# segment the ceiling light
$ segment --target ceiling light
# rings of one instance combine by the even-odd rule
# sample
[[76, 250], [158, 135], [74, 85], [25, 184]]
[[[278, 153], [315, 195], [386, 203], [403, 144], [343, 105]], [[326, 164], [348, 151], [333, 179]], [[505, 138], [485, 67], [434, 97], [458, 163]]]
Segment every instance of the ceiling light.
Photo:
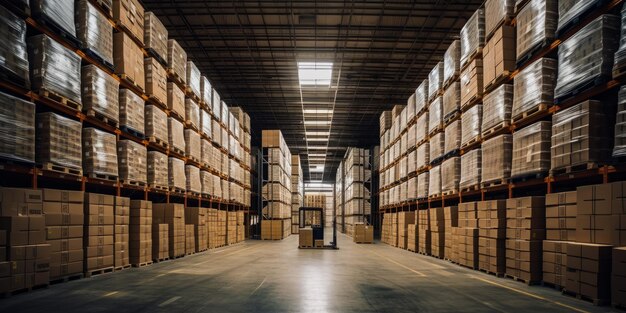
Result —
[[308, 148], [310, 150], [325, 150], [328, 148], [325, 146], [313, 146], [309, 145]]
[[306, 120], [305, 119], [304, 124], [311, 125], [330, 125], [331, 123], [331, 121], [329, 120]]
[[309, 136], [329, 136], [330, 134], [330, 132], [319, 132], [314, 131], [310, 132], [308, 131], [304, 133], [306, 134], [304, 135]]
[[325, 86], [329, 87], [331, 85], [331, 81], [333, 62], [298, 62], [298, 66], [299, 82], [301, 86]]
[[332, 114], [334, 110], [330, 109], [304, 109], [303, 112], [305, 114]]
[[309, 153], [308, 156], [311, 157], [324, 157], [327, 155], [324, 153]]
[[328, 141], [328, 138], [313, 138], [307, 137], [307, 141], [316, 141], [323, 142]]

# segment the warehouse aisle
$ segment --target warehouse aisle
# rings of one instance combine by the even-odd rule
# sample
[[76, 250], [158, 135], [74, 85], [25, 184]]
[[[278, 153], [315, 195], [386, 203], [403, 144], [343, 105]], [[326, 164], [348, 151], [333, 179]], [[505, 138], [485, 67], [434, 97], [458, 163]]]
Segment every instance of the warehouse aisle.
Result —
[[610, 308], [599, 308], [543, 287], [531, 287], [505, 279], [500, 279], [454, 265], [444, 261], [412, 253], [382, 244], [356, 245], [347, 236], [339, 235], [340, 251], [297, 250], [297, 235], [282, 241], [249, 241], [237, 245], [154, 265], [57, 285], [45, 289], [0, 300], [0, 312], [103, 312], [107, 311], [126, 312], [328, 312], [408, 312], [426, 311], [453, 312], [515, 311], [558, 312], [606, 312]]

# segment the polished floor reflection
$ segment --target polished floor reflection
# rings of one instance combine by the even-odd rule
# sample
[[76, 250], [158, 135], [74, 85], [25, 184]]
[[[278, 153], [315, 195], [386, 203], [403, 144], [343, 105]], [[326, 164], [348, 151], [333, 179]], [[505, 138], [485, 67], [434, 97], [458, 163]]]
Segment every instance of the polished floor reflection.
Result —
[[57, 285], [45, 289], [0, 300], [0, 312], [250, 312], [532, 312], [572, 312], [607, 312], [610, 308], [597, 308], [586, 302], [562, 295], [556, 291], [538, 286], [530, 286], [459, 267], [448, 262], [408, 252], [382, 244], [356, 245], [347, 237], [339, 235], [340, 250], [297, 250], [297, 235], [282, 241], [249, 241], [237, 245], [154, 265]]

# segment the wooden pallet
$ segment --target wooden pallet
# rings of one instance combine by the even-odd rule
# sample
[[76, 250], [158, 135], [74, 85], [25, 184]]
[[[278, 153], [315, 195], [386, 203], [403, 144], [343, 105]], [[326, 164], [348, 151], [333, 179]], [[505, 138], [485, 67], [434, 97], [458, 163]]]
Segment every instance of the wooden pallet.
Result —
[[455, 111], [448, 114], [444, 117], [444, 125], [447, 126], [454, 121], [460, 118], [461, 116], [461, 115], [460, 111], [456, 110]]
[[167, 61], [161, 56], [153, 49], [148, 47], [145, 47], [145, 50], [147, 54], [151, 57], [155, 59], [165, 68], [167, 67]]
[[147, 95], [148, 99], [148, 102], [159, 107], [164, 110], [168, 110], [167, 104], [160, 99], [158, 98], [154, 95]]
[[126, 269], [131, 268], [131, 264], [126, 264], [128, 265], [119, 266], [114, 268], [114, 271], [120, 271]]
[[543, 281], [542, 280], [541, 284], [544, 288], [545, 287], [551, 288], [556, 290], [561, 291], [564, 289], [564, 286], [562, 286], [547, 282]]
[[147, 138], [149, 143], [153, 143], [165, 149], [168, 149], [169, 147], [169, 143], [165, 141], [160, 139], [153, 136], [151, 136]]
[[508, 185], [508, 179], [500, 179], [496, 180], [487, 182], [482, 182], [481, 185], [482, 188], [488, 188], [500, 186], [504, 185]]
[[468, 192], [477, 191], [481, 189], [481, 185], [479, 184], [477, 184], [472, 186], [461, 188], [460, 189], [462, 193]]
[[166, 258], [157, 259], [153, 259], [153, 263], [158, 263], [166, 261], [168, 261], [171, 259], [168, 257], [164, 257]]
[[144, 262], [135, 264], [131, 264], [131, 266], [136, 268], [137, 267], [142, 267], [150, 265], [154, 264], [153, 263], [153, 261], [146, 261], [148, 262]]
[[529, 286], [536, 285], [540, 285], [541, 281], [534, 281], [526, 280], [524, 279], [513, 275], [505, 274], [505, 277], [511, 279], [515, 281], [524, 283]]
[[186, 96], [189, 98], [190, 98], [199, 105], [200, 105], [201, 101], [200, 97], [197, 95], [195, 93], [191, 87], [187, 86], [184, 91]]
[[76, 176], [83, 176], [83, 172], [82, 169], [78, 168], [74, 168], [58, 165], [51, 163], [44, 163], [39, 166], [42, 170], [51, 171], [64, 174]]
[[528, 62], [532, 60], [537, 53], [545, 49], [551, 45], [554, 39], [552, 38], [547, 38], [549, 39], [544, 39], [540, 42], [527, 51], [522, 55], [517, 58], [516, 64], [518, 69], [524, 67]]
[[82, 104], [68, 98], [55, 92], [48, 90], [44, 89], [40, 89], [38, 93], [39, 96], [59, 103], [77, 111], [81, 111], [82, 109]]
[[145, 139], [145, 135], [143, 133], [136, 130], [127, 126], [123, 125], [122, 125], [119, 127], [121, 131], [125, 132], [134, 136], [140, 139]]
[[428, 137], [432, 137], [433, 136], [439, 132], [442, 132], [444, 130], [443, 125], [443, 123], [440, 123], [436, 128], [431, 131], [429, 129], [428, 136]]
[[104, 174], [94, 173], [86, 173], [86, 175], [88, 178], [104, 180], [113, 181], [117, 181], [118, 177], [119, 176], [113, 175]]
[[110, 1], [98, 0], [92, 0], [91, 3], [97, 5], [101, 11], [107, 15], [107, 17], [112, 18], [113, 16], [113, 11], [111, 6], [110, 5]]
[[61, 283], [63, 283], [75, 280], [81, 279], [85, 276], [84, 275], [83, 273], [74, 273], [76, 274], [72, 274], [56, 278], [50, 280], [50, 284], [53, 285]]
[[583, 163], [572, 165], [567, 166], [559, 168], [555, 168], [550, 170], [550, 175], [553, 176], [557, 176], [588, 170], [595, 169], [600, 167], [598, 163], [592, 162], [585, 162], [587, 163]]
[[22, 288], [6, 292], [0, 293], [0, 298], [8, 298], [12, 296], [29, 292], [35, 290], [40, 289], [44, 289], [49, 287], [49, 283], [45, 283], [47, 284], [43, 284], [35, 286], [24, 288]]
[[191, 129], [197, 131], [199, 131], [198, 125], [189, 120], [185, 120], [184, 124], [186, 128]]
[[487, 274], [495, 276], [501, 278], [505, 276], [505, 273], [493, 272], [489, 270], [485, 269], [479, 268], [479, 271], [483, 272]]
[[167, 68], [167, 73], [168, 79], [180, 86], [185, 86], [185, 83], [183, 79], [176, 73], [175, 73], [173, 69], [169, 68], [168, 70]]
[[131, 30], [122, 23], [118, 21], [115, 23], [115, 27], [120, 30], [122, 30], [127, 35], [141, 48], [145, 47], [144, 46], [144, 43], [142, 38], [138, 38], [136, 35], [131, 32]]
[[84, 45], [84, 42], [83, 45], [82, 50], [85, 55], [88, 56], [96, 61], [101, 65], [108, 69], [111, 72], [115, 71], [114, 70], [114, 64], [106, 60], [97, 52], [91, 49]]
[[510, 128], [510, 120], [505, 120], [507, 121], [503, 121], [496, 125], [486, 130], [482, 130], [482, 137], [483, 139], [487, 139], [498, 134], [503, 133]]
[[170, 255], [169, 259], [172, 260], [178, 259], [182, 258], [186, 256], [186, 254], [180, 254], [182, 255], [172, 256]]
[[187, 192], [192, 196], [197, 197], [201, 197], [202, 195], [201, 193], [190, 191]]
[[466, 64], [460, 64], [460, 70], [461, 72], [465, 70], [471, 63], [474, 60], [478, 58], [480, 58], [482, 59], [483, 52], [483, 48], [482, 47], [478, 47], [477, 49], [470, 54], [465, 63]]
[[186, 193], [186, 190], [178, 187], [169, 187], [169, 191], [172, 192], [184, 194]]
[[171, 151], [169, 152], [173, 152], [178, 154], [182, 156], [185, 156], [185, 151], [173, 146], [171, 146], [169, 150]]
[[563, 295], [566, 295], [574, 297], [577, 299], [586, 301], [591, 303], [596, 306], [603, 306], [611, 304], [611, 301], [608, 299], [597, 299], [582, 295], [568, 290], [564, 288], [561, 291]]
[[479, 91], [479, 92], [472, 96], [466, 103], [461, 105], [461, 111], [465, 112], [466, 111], [472, 107], [477, 104], [481, 101], [483, 96], [483, 92], [481, 91]]
[[88, 117], [91, 117], [96, 119], [106, 124], [115, 128], [119, 128], [119, 122], [112, 119], [104, 115], [103, 114], [92, 109], [87, 109], [85, 113]]
[[72, 34], [67, 31], [62, 27], [53, 19], [44, 14], [36, 14], [35, 19], [38, 23], [54, 33], [62, 38], [69, 43], [72, 47], [76, 48], [80, 48], [81, 42], [76, 36]]
[[559, 96], [560, 97], [555, 98], [554, 103], [559, 104], [585, 92], [589, 90], [605, 84], [612, 79], [611, 77], [605, 76], [600, 76], [593, 79], [589, 79], [589, 80], [577, 86], [563, 95]]
[[1, 80], [12, 85], [14, 85], [24, 89], [30, 89], [30, 85], [29, 81], [21, 77], [10, 71], [6, 70], [2, 70], [1, 72], [0, 70], [0, 80]]
[[532, 173], [513, 176], [512, 176], [510, 180], [511, 183], [517, 183], [535, 180], [540, 179], [547, 177], [548, 172], [546, 171], [540, 171], [542, 172], [538, 172]]
[[508, 80], [512, 72], [504, 70], [498, 77], [497, 77], [492, 81], [486, 84], [484, 88], [484, 93], [488, 93], [495, 89], [501, 85]]
[[149, 188], [154, 189], [165, 191], [169, 191], [169, 187], [167, 186], [153, 185], [149, 185]]
[[458, 191], [444, 191], [446, 192], [442, 192], [441, 195], [442, 196], [447, 196], [451, 195], [458, 194]]
[[368, 240], [368, 242], [362, 241], [354, 241], [354, 243], [359, 244], [373, 244], [373, 242], [369, 242]]
[[512, 117], [512, 121], [516, 124], [521, 122], [532, 118], [547, 111], [549, 107], [549, 104], [542, 103], [516, 116]]
[[120, 183], [124, 185], [130, 185], [140, 187], [146, 187], [147, 185], [147, 183], [143, 182], [141, 182], [133, 180], [120, 180]]
[[465, 143], [461, 144], [461, 150], [465, 150], [465, 149], [474, 145], [480, 142], [481, 141], [481, 137], [480, 135], [471, 139]]
[[112, 266], [110, 267], [109, 267], [93, 270], [89, 270], [84, 273], [84, 277], [87, 278], [107, 273], [111, 273], [114, 271], [114, 267]]
[[458, 156], [460, 155], [460, 151], [459, 149], [455, 149], [453, 150], [448, 152], [444, 154], [444, 160], [446, 160], [452, 157]]
[[119, 78], [124, 81], [128, 83], [142, 93], [144, 92], [144, 87], [141, 86], [137, 83], [129, 76], [127, 74], [121, 73], [122, 74], [118, 74]]
[[184, 115], [180, 115], [182, 114], [173, 110], [168, 110], [168, 116], [173, 117], [178, 120], [185, 125], [185, 119]]

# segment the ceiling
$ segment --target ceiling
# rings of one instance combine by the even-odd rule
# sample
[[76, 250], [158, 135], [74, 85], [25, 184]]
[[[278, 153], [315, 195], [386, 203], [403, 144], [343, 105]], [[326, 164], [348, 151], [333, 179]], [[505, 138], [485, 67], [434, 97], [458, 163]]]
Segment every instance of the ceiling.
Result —
[[[465, 22], [481, 4], [483, 0], [413, 1], [210, 1], [198, 0], [176, 1], [143, 0], [146, 10], [155, 12], [168, 29], [170, 38], [178, 40], [190, 58], [211, 81], [222, 97], [231, 106], [242, 106], [252, 117], [253, 141], [259, 143], [260, 129], [281, 129], [292, 153], [302, 155], [305, 181], [317, 181], [334, 182], [336, 169], [348, 146], [369, 147], [379, 144], [379, 114], [397, 104], [405, 104], [406, 100], [437, 62], [441, 61], [450, 42], [455, 39]], [[302, 61], [333, 62], [331, 87], [301, 87], [298, 80], [298, 64]], [[325, 141], [309, 142], [305, 141], [305, 131], [331, 132], [323, 172], [310, 172], [307, 154], [323, 154], [325, 150], [312, 150], [315, 144], [327, 145]], [[304, 124], [303, 108], [333, 110], [333, 114], [307, 115], [306, 119], [331, 119], [331, 126]]]

